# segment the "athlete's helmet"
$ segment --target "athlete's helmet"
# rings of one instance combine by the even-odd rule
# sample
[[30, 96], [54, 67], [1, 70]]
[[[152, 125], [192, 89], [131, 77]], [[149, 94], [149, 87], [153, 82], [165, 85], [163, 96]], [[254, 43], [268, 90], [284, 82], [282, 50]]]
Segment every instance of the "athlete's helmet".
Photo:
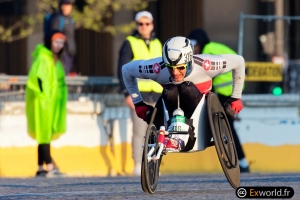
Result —
[[185, 63], [187, 64], [187, 72], [186, 77], [191, 71], [193, 52], [193, 47], [190, 40], [187, 38], [179, 36], [168, 39], [164, 44], [162, 54], [162, 58], [165, 63], [173, 66]]

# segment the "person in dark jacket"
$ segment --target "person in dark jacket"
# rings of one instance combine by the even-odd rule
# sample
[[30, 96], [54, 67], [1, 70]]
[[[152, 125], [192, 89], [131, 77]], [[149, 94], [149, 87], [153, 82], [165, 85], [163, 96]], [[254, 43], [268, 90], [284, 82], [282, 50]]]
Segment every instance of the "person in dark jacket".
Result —
[[[193, 30], [189, 33], [188, 37], [191, 41], [194, 47], [194, 54], [211, 54], [215, 55], [222, 54], [237, 54], [235, 51], [223, 44], [211, 41], [210, 40], [206, 32], [202, 29], [198, 28]], [[218, 75], [219, 76], [214, 77], [212, 83], [213, 87], [213, 91], [217, 94], [222, 105], [227, 101], [230, 96], [232, 92], [232, 82], [233, 84], [232, 75], [232, 71], [226, 73]], [[240, 164], [240, 172], [250, 172], [248, 163], [245, 157], [245, 155], [241, 145], [236, 131], [234, 125], [234, 120], [229, 117], [228, 120], [231, 127], [232, 133], [236, 147], [238, 157]]]
[[75, 30], [75, 24], [70, 14], [71, 14], [73, 7], [74, 0], [60, 0], [59, 5], [59, 12], [53, 14], [51, 18], [50, 26], [50, 30], [59, 30], [63, 32], [66, 36], [67, 39], [65, 49], [62, 56], [62, 60], [66, 74], [68, 74], [73, 71], [74, 62], [74, 58], [76, 54]]
[[[147, 125], [144, 121], [137, 117], [134, 109], [134, 105], [125, 86], [123, 81], [122, 70], [122, 66], [127, 63], [133, 60], [144, 60], [159, 57], [162, 55], [162, 46], [160, 41], [155, 37], [155, 33], [153, 31], [154, 26], [153, 21], [153, 17], [151, 13], [147, 11], [141, 11], [136, 14], [135, 19], [137, 25], [135, 30], [132, 35], [127, 37], [122, 46], [119, 52], [118, 71], [118, 77], [120, 81], [120, 87], [125, 97], [126, 105], [130, 108], [131, 112], [131, 117], [133, 124], [133, 130], [132, 147], [134, 163], [134, 168], [133, 175], [139, 175], [141, 170], [142, 153], [142, 149], [141, 147], [144, 141], [143, 137], [147, 129]], [[138, 85], [144, 100], [152, 105], [156, 103], [162, 91], [162, 87], [157, 83], [151, 80], [138, 79]], [[149, 73], [159, 73], [153, 66], [149, 66], [149, 69], [142, 69], [145, 70], [149, 70]]]

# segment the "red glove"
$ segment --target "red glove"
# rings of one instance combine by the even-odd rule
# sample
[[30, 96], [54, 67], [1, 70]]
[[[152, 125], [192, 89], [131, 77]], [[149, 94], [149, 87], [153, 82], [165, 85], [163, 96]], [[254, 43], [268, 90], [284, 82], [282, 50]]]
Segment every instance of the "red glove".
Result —
[[243, 106], [242, 102], [241, 100], [236, 98], [231, 98], [231, 97], [225, 102], [224, 107], [225, 105], [225, 112], [232, 118], [234, 118], [234, 114], [237, 114], [242, 110]]
[[230, 103], [231, 105], [231, 109], [235, 112], [233, 113], [237, 114], [243, 109], [243, 105], [241, 100], [239, 99], [236, 100]]
[[135, 110], [138, 117], [142, 119], [146, 122], [147, 122], [148, 118], [149, 114], [150, 116], [151, 111], [153, 111], [153, 107], [144, 103], [145, 102], [141, 102], [137, 104], [135, 104]]

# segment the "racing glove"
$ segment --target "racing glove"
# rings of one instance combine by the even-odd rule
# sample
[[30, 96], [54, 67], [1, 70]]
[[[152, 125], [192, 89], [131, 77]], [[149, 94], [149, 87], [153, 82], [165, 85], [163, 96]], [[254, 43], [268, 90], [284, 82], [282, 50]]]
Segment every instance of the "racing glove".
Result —
[[154, 109], [152, 106], [148, 105], [143, 102], [138, 102], [140, 103], [135, 104], [135, 110], [138, 117], [142, 119], [146, 122], [148, 123], [149, 119], [150, 118], [152, 113]]
[[230, 97], [224, 104], [224, 108], [226, 113], [229, 117], [233, 119], [235, 114], [237, 114], [242, 110], [243, 106], [242, 101], [239, 99]]

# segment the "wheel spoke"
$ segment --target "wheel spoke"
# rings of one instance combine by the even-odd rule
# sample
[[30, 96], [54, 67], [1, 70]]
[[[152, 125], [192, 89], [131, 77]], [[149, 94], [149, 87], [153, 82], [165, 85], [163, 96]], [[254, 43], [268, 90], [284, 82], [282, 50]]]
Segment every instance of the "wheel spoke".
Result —
[[[237, 158], [235, 154], [231, 152], [234, 152], [234, 148], [233, 143], [232, 144], [233, 139], [231, 136], [227, 126], [225, 128], [225, 125], [228, 125], [225, 120], [225, 114], [221, 112], [219, 112], [214, 115], [216, 118], [217, 116], [218, 131], [216, 132], [219, 132], [219, 141], [221, 144], [225, 153], [225, 156], [223, 157], [224, 161], [225, 162], [227, 167], [232, 168], [236, 168], [237, 166]], [[224, 124], [223, 122], [225, 122], [226, 123]]]
[[155, 165], [153, 161], [151, 161], [148, 166], [149, 170], [149, 172], [151, 187], [153, 185], [155, 181], [154, 176], [155, 178]]
[[[157, 132], [156, 127], [152, 124], [151, 123], [148, 127], [145, 138], [144, 151], [143, 158], [145, 162], [144, 168], [145, 172], [145, 179], [146, 179], [145, 183], [147, 187], [149, 193], [153, 194], [155, 191], [158, 183], [159, 173], [159, 166], [161, 158], [158, 160], [153, 159], [153, 160], [148, 161], [148, 157], [152, 157], [156, 155], [158, 151], [158, 143]], [[153, 148], [151, 147], [155, 147], [155, 151]], [[152, 149], [153, 152], [150, 152], [151, 150]]]

